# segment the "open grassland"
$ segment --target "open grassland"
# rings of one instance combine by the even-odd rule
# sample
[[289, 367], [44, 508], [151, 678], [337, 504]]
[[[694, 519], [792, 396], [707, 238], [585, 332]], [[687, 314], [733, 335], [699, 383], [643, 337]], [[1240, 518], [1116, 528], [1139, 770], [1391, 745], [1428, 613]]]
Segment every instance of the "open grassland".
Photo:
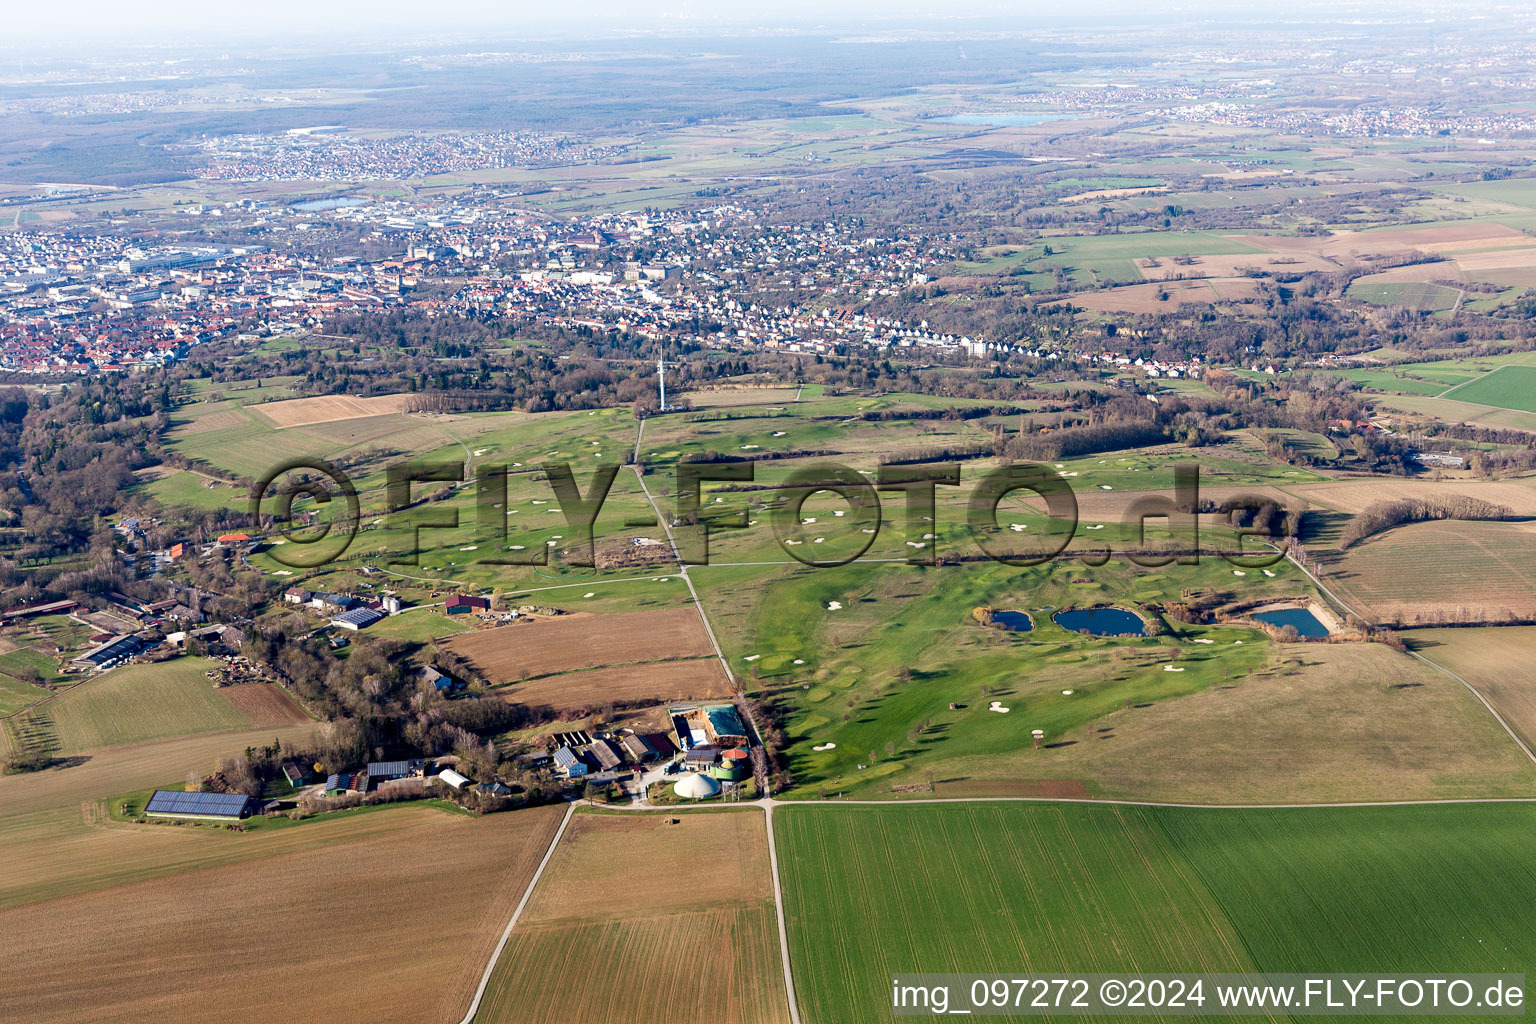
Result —
[[[658, 814], [577, 813], [497, 964], [476, 1024], [558, 1024], [570, 1021], [675, 1021], [679, 1024], [781, 1024], [789, 1019], [781, 971], [763, 814], [755, 810], [679, 813], [677, 825]], [[664, 877], [687, 876], [641, 888], [610, 884], [626, 862], [636, 865], [677, 865]]]
[[[1045, 749], [1033, 751], [1027, 743], [989, 756], [954, 759], [934, 771], [939, 795], [967, 795], [992, 782], [994, 794], [1027, 795], [1025, 787], [1000, 785], [1006, 780], [1074, 781], [1088, 794], [1113, 798], [1201, 803], [1283, 803], [1536, 796], [1536, 768], [1479, 702], [1451, 677], [1379, 644], [1320, 644], [1288, 645], [1261, 670], [1228, 678], [1197, 694], [1122, 708], [1066, 734]], [[908, 775], [893, 782], [922, 782]], [[1437, 659], [1442, 647], [1423, 653]]]
[[1487, 700], [1531, 749], [1536, 750], [1536, 677], [1530, 669], [1536, 661], [1536, 626], [1415, 630], [1405, 635], [1411, 650], [1423, 657], [1461, 676]]
[[1452, 400], [1526, 412], [1536, 413], [1536, 367], [1526, 366], [1506, 365], [1485, 376], [1447, 391], [1444, 397]]
[[[403, 806], [243, 836], [193, 827], [98, 825], [70, 852], [92, 858], [105, 875], [91, 878], [91, 890], [68, 895], [46, 890], [38, 900], [0, 911], [0, 928], [20, 946], [0, 966], [8, 1022], [196, 1020], [277, 1017], [335, 1022], [455, 1020], [467, 1006], [478, 975], [548, 843], [562, 811], [553, 807], [475, 818], [424, 807]], [[146, 880], [123, 878], [122, 859], [175, 864], [174, 874], [148, 867]]]
[[454, 637], [443, 646], [470, 661], [493, 682], [502, 683], [575, 670], [703, 657], [714, 652], [696, 609], [686, 607], [659, 611], [559, 617], [477, 631]]
[[73, 753], [96, 748], [201, 732], [242, 728], [270, 722], [253, 723], [204, 674], [216, 663], [209, 659], [186, 657], [163, 663], [124, 666], [75, 687], [47, 704], [62, 751]]
[[34, 704], [50, 695], [51, 691], [5, 674], [0, 674], [0, 715], [8, 715]]
[[889, 978], [896, 972], [995, 972], [1024, 976], [1055, 972], [1262, 971], [1420, 971], [1496, 972], [1516, 970], [1536, 953], [1536, 935], [1508, 907], [1536, 898], [1536, 807], [1501, 805], [1275, 810], [1206, 810], [1014, 804], [972, 804], [889, 807], [797, 807], [776, 811], [775, 819], [797, 993], [806, 1024], [857, 1024], [891, 1020]]
[[1442, 521], [1414, 524], [1393, 529], [1344, 552], [1317, 553], [1325, 583], [1362, 616], [1376, 623], [1406, 626], [1452, 624], [1492, 624], [1536, 618], [1536, 525], [1528, 523]]

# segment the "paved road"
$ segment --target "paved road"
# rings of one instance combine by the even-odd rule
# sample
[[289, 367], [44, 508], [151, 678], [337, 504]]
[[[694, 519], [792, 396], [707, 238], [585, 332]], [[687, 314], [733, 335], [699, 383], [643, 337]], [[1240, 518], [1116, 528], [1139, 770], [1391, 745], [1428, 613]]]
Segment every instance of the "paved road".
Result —
[[471, 1024], [479, 1008], [493, 971], [507, 944], [514, 928], [529, 901], [540, 878], [551, 859], [578, 805], [573, 802], [568, 807], [565, 815], [502, 934], [487, 964], [470, 1005], [460, 1024]]

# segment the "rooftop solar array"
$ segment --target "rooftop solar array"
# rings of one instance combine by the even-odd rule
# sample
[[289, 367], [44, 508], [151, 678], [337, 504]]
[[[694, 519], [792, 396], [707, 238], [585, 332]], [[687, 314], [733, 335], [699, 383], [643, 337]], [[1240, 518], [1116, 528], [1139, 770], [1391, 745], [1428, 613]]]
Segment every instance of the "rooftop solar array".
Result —
[[238, 817], [246, 810], [249, 798], [241, 794], [195, 793], [168, 791], [156, 791], [146, 806], [146, 813], [173, 815]]

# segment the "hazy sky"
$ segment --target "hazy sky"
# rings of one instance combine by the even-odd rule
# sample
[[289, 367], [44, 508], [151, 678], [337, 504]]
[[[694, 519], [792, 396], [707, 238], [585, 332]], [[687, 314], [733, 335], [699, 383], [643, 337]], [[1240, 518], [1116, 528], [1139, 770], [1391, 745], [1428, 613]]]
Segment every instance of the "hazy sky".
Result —
[[[682, 32], [755, 27], [842, 30], [921, 21], [937, 27], [960, 27], [966, 20], [1005, 18], [1013, 28], [1026, 29], [1047, 19], [1059, 25], [1064, 18], [1127, 15], [1138, 21], [1163, 13], [1237, 19], [1280, 14], [1274, 6], [1253, 0], [1198, 0], [1135, 2], [1128, 0], [1081, 0], [1070, 5], [1048, 0], [784, 0], [583, 0], [573, 3], [472, 0], [425, 3], [420, 0], [78, 0], [14, 1], [8, 4], [0, 46], [32, 42], [54, 49], [99, 41], [182, 40], [215, 44], [226, 41], [349, 41], [422, 38], [488, 39], [567, 37], [594, 38], [638, 32]], [[1407, 3], [1364, 2], [1316, 3], [1314, 10], [1339, 18], [1369, 7], [1382, 11], [1422, 6], [1423, 1]], [[1294, 0], [1282, 16], [1304, 18]]]

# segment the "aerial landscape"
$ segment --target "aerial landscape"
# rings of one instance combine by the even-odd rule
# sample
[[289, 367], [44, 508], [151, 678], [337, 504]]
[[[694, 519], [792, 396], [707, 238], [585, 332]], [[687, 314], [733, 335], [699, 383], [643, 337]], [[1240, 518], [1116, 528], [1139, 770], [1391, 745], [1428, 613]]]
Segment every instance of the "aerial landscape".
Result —
[[291, 1020], [349, 1024], [870, 1024], [911, 1016], [1093, 1017], [1524, 1016], [1526, 970], [1536, 962], [1536, 154], [1536, 10], [1514, 4], [1168, 5], [669, 4], [529, 11], [478, 2], [450, 11], [383, 2], [224, 11], [168, 0], [138, 10], [67, 0], [16, 14], [0, 49], [0, 874], [0, 1019], [13, 1023]]

